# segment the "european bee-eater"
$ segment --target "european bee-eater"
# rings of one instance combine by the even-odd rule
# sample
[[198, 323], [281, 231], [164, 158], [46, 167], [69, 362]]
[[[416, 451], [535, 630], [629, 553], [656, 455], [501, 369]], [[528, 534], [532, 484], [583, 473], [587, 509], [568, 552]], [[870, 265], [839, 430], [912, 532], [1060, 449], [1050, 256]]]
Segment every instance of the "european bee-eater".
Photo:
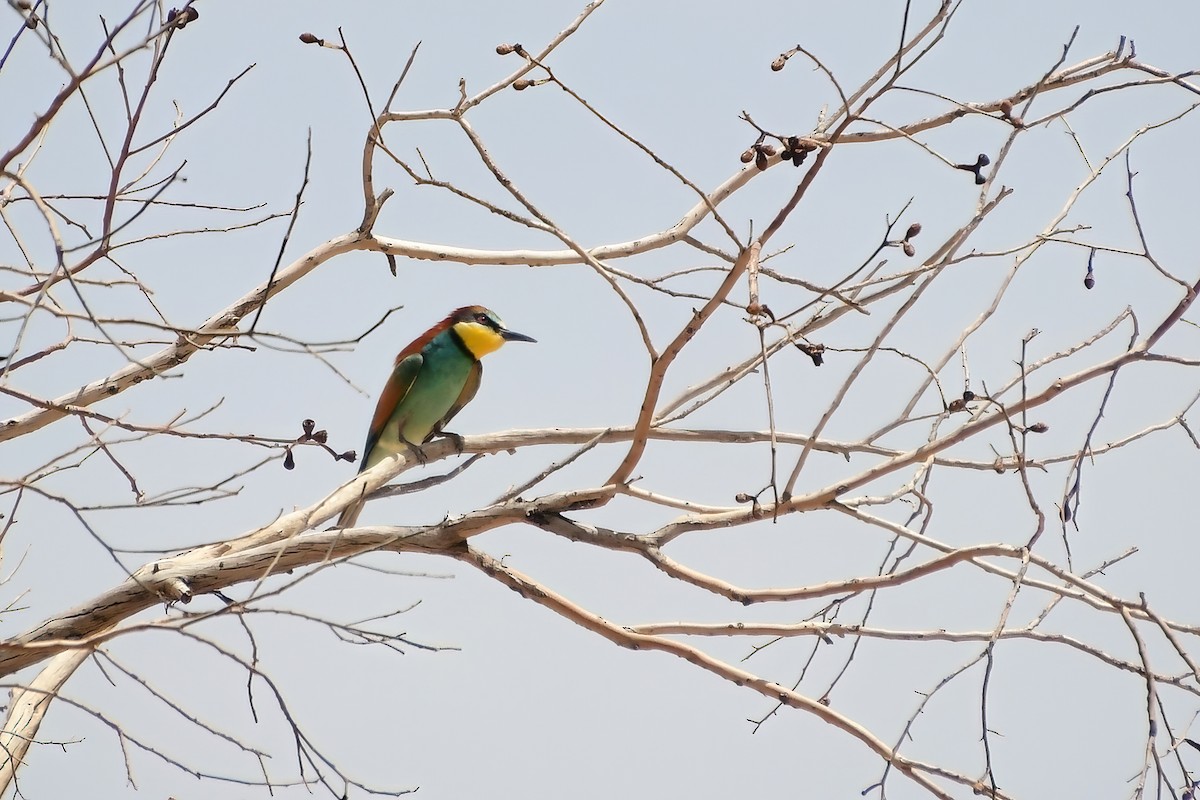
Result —
[[[363, 450], [360, 472], [372, 467], [390, 455], [407, 450], [423, 460], [421, 446], [443, 431], [444, 426], [478, 393], [482, 374], [482, 357], [497, 350], [507, 341], [536, 342], [534, 338], [507, 329], [495, 313], [480, 305], [458, 308], [405, 347], [396, 357], [393, 370], [378, 401]], [[339, 527], [351, 527], [356, 520], [363, 501], [359, 500], [344, 511], [339, 519]]]

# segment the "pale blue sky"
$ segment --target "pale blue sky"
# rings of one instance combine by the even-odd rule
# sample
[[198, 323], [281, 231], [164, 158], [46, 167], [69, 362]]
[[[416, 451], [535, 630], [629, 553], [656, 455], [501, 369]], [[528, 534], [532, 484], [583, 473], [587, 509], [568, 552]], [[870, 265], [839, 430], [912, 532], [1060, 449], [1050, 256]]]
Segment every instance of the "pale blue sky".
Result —
[[[342, 644], [322, 627], [268, 614], [252, 617], [262, 667], [280, 685], [299, 724], [344, 770], [379, 788], [421, 787], [418, 798], [853, 797], [878, 779], [882, 764], [857, 742], [800, 712], [782, 713], [752, 734], [770, 703], [671, 657], [622, 650], [447, 558], [377, 555], [368, 564], [440, 577], [394, 577], [346, 565], [318, 574], [268, 604], [349, 622], [419, 603], [396, 624], [414, 641], [456, 649], [397, 653]], [[537, 49], [579, 13], [581, 3], [197, 2], [202, 17], [176, 37], [147, 113], [147, 132], [203, 109], [243, 67], [256, 64], [211, 114], [177, 138], [163, 164], [187, 163], [170, 200], [287, 209], [298, 187], [311, 130], [312, 175], [286, 261], [356, 227], [361, 216], [360, 148], [370, 121], [358, 83], [342, 54], [298, 42], [303, 31], [334, 40], [341, 25], [378, 108], [418, 40], [423, 43], [395, 109], [443, 107], [508, 75], [518, 60], [493, 52], [502, 41]], [[613, 294], [586, 267], [479, 267], [401, 260], [396, 278], [378, 253], [336, 257], [267, 306], [259, 328], [312, 342], [356, 337], [392, 307], [404, 308], [353, 350], [329, 356], [353, 386], [314, 359], [265, 349], [198, 354], [171, 379], [127, 391], [97, 409], [151, 425], [223, 401], [196, 429], [289, 437], [311, 416], [337, 449], [357, 448], [394, 352], [456, 305], [483, 302], [540, 343], [509, 347], [489, 359], [482, 393], [452, 426], [465, 434], [516, 428], [627, 425], [635, 419], [647, 365], [635, 330]], [[776, 5], [608, 0], [550, 62], [558, 77], [706, 190], [733, 175], [754, 135], [738, 115], [744, 110], [769, 129], [805, 134], [838, 96], [800, 57], [775, 74], [770, 60], [798, 42], [821, 57], [846, 87], [855, 87], [896, 47], [899, 8], [876, 2]], [[1144, 684], [1060, 645], [1007, 641], [998, 646], [990, 714], [998, 784], [1016, 797], [1127, 797], [1141, 760]], [[528, 196], [586, 246], [636, 238], [673, 225], [696, 197], [549, 85], [495, 96], [469, 116], [494, 156]], [[990, 101], [1040, 78], [1079, 24], [1068, 64], [1101, 54], [1129, 36], [1143, 61], [1175, 72], [1195, 68], [1198, 5], [967, 0], [935, 53], [902, 82], [964, 101]], [[1139, 555], [1102, 576], [1106, 588], [1129, 597], [1143, 590], [1164, 617], [1195, 622], [1192, 566], [1200, 554], [1189, 512], [1196, 450], [1179, 429], [1154, 435], [1088, 469], [1074, 564], [1084, 570], [1135, 545]], [[771, 248], [795, 245], [770, 265], [821, 284], [835, 281], [872, 253], [889, 214], [922, 221], [921, 256], [969, 217], [978, 191], [969, 178], [903, 141], [839, 151]], [[970, 347], [974, 386], [1006, 384], [1025, 331], [1039, 327], [1033, 359], [1071, 346], [1133, 304], [1145, 333], [1178, 299], [1141, 260], [1100, 254], [1094, 291], [1082, 290], [1086, 250], [1048, 247], [1021, 272], [1005, 305]], [[821, 605], [740, 607], [665, 578], [637, 557], [569, 543], [537, 529], [512, 527], [479, 538], [479, 547], [615, 622], [802, 620]], [[682, 538], [669, 553], [690, 565], [748, 586], [795, 586], [873, 572], [887, 539], [828, 512]], [[78, 709], [57, 704], [38, 738], [70, 745], [35, 748], [18, 781], [22, 797], [249, 798], [248, 787], [192, 779], [142, 753], [133, 754], [134, 791], [113, 733]], [[88, 519], [113, 546], [140, 551], [230, 538], [325, 495], [354, 470], [304, 449], [292, 473], [275, 464], [239, 480], [237, 497], [189, 509], [94, 513]], [[3, 603], [19, 605], [0, 620], [10, 636], [119, 582], [125, 575], [60, 506], [30, 499], [5, 541]], [[285, 223], [245, 231], [154, 242], [128, 250], [128, 266], [156, 287], [156, 302], [172, 323], [195, 325], [266, 279]], [[273, 752], [272, 775], [295, 771], [288, 730], [257, 687], [258, 724], [247, 710], [245, 672], [171, 633], [148, 633], [113, 643], [113, 657], [211, 722]], [[920, 697], [980, 646], [865, 641], [832, 704], [892, 743]], [[1195, 117], [1134, 146], [1139, 208], [1158, 259], [1177, 275], [1195, 281]], [[1085, 174], [1079, 153], [1062, 124], [1023, 135], [1001, 181], [1015, 191], [977, 237], [976, 248], [1008, 248], [1039, 232]], [[64, 692], [200, 770], [258, 778], [255, 759], [190, 728], [143, 692], [86, 664]], [[375, 186], [396, 189], [375, 230], [396, 238], [496, 249], [561, 245], [411, 182], [381, 160]], [[953, 543], [1024, 542], [1033, 525], [1016, 476], [935, 474], [933, 537]], [[766, 481], [767, 449], [654, 445], [638, 471], [648, 489], [722, 505]], [[998, 617], [1008, 584], [958, 569], [887, 593], [872, 623], [895, 628], [989, 629]], [[550, 448], [488, 458], [449, 486], [368, 506], [363, 522], [418, 524], [477, 507], [570, 451]], [[998, 259], [948, 274], [892, 342], [933, 360], [986, 303], [1010, 262]], [[902, 752], [974, 775], [980, 771], [978, 668], [934, 701]], [[147, 493], [211, 481], [258, 461], [265, 452], [232, 444], [161, 441], [121, 449]], [[1122, 378], [1095, 441], [1111, 441], [1178, 414], [1200, 383], [1186, 368], [1132, 366]], [[28, 177], [45, 192], [102, 192], [108, 168], [80, 103], [57, 119]], [[1097, 98], [1071, 120], [1089, 159], [1100, 159], [1141, 125], [1162, 120], [1199, 99], [1174, 86]], [[809, 432], [856, 358], [833, 352], [819, 371], [797, 352], [771, 361], [780, 429]], [[436, 175], [500, 203], [506, 199], [452, 124], [429, 121], [386, 130], [389, 146], [409, 158], [418, 146]], [[0, 142], [11, 143], [64, 79], [29, 35], [0, 72]], [[825, 435], [852, 440], [888, 420], [922, 377], [908, 362], [879, 357]], [[715, 318], [675, 367], [665, 397], [756, 350], [754, 331], [732, 310]], [[1094, 228], [1079, 240], [1136, 249], [1118, 163], [1068, 219]], [[71, 350], [19, 374], [15, 387], [50, 398], [122, 365], [110, 350]], [[762, 229], [791, 192], [800, 170], [774, 168], [721, 209], [741, 236]], [[1040, 416], [1053, 432], [1033, 445], [1041, 455], [1078, 449], [1104, 389], [1098, 381]], [[51, 4], [51, 18], [66, 50], [80, 60], [127, 4], [109, 1], [85, 8]], [[27, 471], [81, 438], [69, 419], [0, 447], [0, 477]], [[1046, 629], [1081, 637], [1126, 659], [1136, 656], [1118, 618], [1063, 605]], [[687, 424], [744, 429], [767, 427], [761, 383], [747, 382]], [[44, 483], [80, 502], [130, 498], [123, 476], [96, 460]], [[996, 153], [1007, 126], [978, 118], [923, 139], [952, 160]], [[789, 686], [799, 677], [812, 642], [796, 639], [765, 649], [743, 666]], [[618, 501], [588, 521], [645, 533], [679, 512]], [[633, 289], [659, 342], [674, 334], [693, 305]], [[545, 484], [546, 491], [603, 480], [624, 450], [603, 448]], [[865, 347], [893, 304], [821, 331], [828, 347]], [[947, 108], [932, 98], [898, 91], [873, 112], [899, 125]], [[139, 231], [228, 225], [244, 216], [150, 210]], [[716, 262], [673, 247], [619, 265], [648, 275]], [[858, 471], [868, 462], [818, 455], [798, 485], [804, 492]], [[122, 116], [113, 73], [88, 84], [89, 102], [113, 132]], [[1034, 388], [1120, 350], [1125, 330], [1030, 383]], [[842, 663], [838, 654], [818, 659], [799, 691], [819, 696]], [[1042, 507], [1052, 514], [1067, 471], [1031, 476]], [[714, 639], [699, 644], [735, 663], [764, 640]], [[1008, 440], [999, 428], [954, 454], [982, 460]], [[204, 629], [246, 657], [246, 638], [233, 620]], [[1167, 691], [1174, 726], [1187, 726], [1196, 699]], [[1182, 325], [1163, 347], [1196, 356], [1195, 328]], [[114, 291], [106, 311], [145, 314], [145, 303]], [[927, 429], [912, 425], [883, 441], [898, 448], [919, 444]], [[29, 336], [51, 341], [62, 333], [49, 319], [36, 319]], [[772, 283], [767, 301], [787, 309], [800, 295]], [[894, 774], [889, 799], [925, 796]], [[1022, 596], [1013, 614], [1020, 625], [1041, 605]], [[727, 249], [717, 227], [705, 222], [696, 235]], [[20, 263], [10, 237], [2, 238], [0, 264]], [[1154, 666], [1175, 673], [1181, 666], [1159, 648]], [[949, 389], [961, 388], [957, 360], [942, 375]], [[16, 330], [5, 311], [0, 337], [6, 351]], [[28, 409], [0, 396], [0, 419]], [[1040, 548], [1061, 557], [1053, 529]], [[712, 291], [706, 275], [681, 285]], [[921, 20], [936, 4], [914, 3]]]

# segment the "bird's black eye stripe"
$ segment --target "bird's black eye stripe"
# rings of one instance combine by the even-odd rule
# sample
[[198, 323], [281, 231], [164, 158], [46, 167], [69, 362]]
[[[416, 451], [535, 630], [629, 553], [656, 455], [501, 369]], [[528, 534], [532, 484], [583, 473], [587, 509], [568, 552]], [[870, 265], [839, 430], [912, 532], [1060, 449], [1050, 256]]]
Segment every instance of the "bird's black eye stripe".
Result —
[[498, 329], [498, 327], [494, 321], [485, 313], [478, 313], [475, 317], [476, 321], [494, 330]]

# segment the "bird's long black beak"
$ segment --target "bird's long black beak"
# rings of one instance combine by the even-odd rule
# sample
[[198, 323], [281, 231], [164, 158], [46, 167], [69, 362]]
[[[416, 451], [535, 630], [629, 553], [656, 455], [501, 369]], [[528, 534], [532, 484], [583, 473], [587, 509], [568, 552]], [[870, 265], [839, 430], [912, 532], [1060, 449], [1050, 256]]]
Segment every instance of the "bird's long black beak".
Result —
[[537, 340], [530, 336], [506, 329], [501, 329], [499, 332], [503, 339], [510, 341], [519, 341], [535, 343]]

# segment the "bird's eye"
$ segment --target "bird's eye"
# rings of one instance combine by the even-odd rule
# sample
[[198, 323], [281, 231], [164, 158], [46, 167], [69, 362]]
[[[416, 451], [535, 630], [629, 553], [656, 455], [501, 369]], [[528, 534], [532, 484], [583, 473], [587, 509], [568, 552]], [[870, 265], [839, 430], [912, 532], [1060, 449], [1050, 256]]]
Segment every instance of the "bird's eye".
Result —
[[490, 320], [486, 314], [482, 313], [475, 314], [476, 321], [481, 324], [490, 325]]

